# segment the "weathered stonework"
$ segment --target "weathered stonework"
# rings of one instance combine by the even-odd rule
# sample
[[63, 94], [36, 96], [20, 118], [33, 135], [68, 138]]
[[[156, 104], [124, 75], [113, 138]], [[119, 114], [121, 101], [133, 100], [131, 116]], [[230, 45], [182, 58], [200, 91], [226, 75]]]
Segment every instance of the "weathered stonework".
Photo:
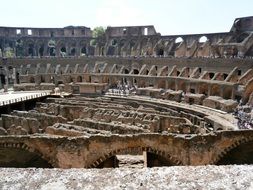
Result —
[[[247, 131], [239, 125], [242, 121], [232, 113], [236, 110], [248, 119], [252, 119], [253, 79], [252, 57], [253, 33], [253, 16], [236, 19], [229, 33], [182, 35], [182, 42], [175, 41], [179, 36], [161, 36], [153, 26], [121, 27], [108, 27], [103, 38], [93, 39], [89, 27], [68, 27], [61, 29], [0, 28], [0, 43], [1, 55], [5, 56], [7, 50], [15, 54], [14, 58], [3, 58], [0, 62], [0, 87], [7, 91], [10, 85], [16, 91], [50, 90], [52, 97], [42, 98], [35, 104], [36, 98], [0, 105], [0, 156], [0, 167], [31, 167], [92, 168], [119, 167], [118, 156], [124, 154], [143, 155], [144, 166], [151, 167], [158, 166], [222, 164], [252, 164], [252, 132], [249, 126]], [[206, 36], [208, 40], [204, 42], [200, 41], [201, 36]], [[95, 40], [96, 44], [90, 43]]]

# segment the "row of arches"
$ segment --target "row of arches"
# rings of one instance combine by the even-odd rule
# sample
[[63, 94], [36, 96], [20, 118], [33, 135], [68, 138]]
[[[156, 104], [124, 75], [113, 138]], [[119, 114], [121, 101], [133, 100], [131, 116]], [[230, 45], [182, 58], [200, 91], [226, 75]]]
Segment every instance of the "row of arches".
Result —
[[191, 41], [198, 40], [198, 43], [202, 44], [208, 41], [209, 40], [206, 36], [202, 36], [198, 38], [194, 36], [195, 37], [184, 37], [183, 35], [183, 37], [159, 39], [154, 38], [154, 39], [145, 38], [141, 39], [129, 39], [131, 40], [123, 39], [111, 39], [104, 50], [106, 50], [106, 52], [102, 51], [104, 56], [105, 55], [109, 55], [134, 56], [145, 55], [150, 56], [154, 55], [161, 56], [169, 56], [169, 54], [164, 51], [172, 52], [171, 56], [174, 56], [174, 52], [177, 47], [179, 47], [180, 44], [186, 40], [187, 41]]
[[[136, 150], [144, 151], [143, 157], [144, 161], [143, 167], [151, 167], [170, 166], [183, 165], [183, 163], [173, 157], [162, 151], [156, 150], [149, 147], [142, 147], [144, 148], [136, 147], [130, 147], [126, 149], [118, 149], [104, 154], [96, 160], [90, 164], [89, 168], [119, 167], [117, 163], [115, 156], [125, 154], [136, 155]], [[38, 151], [29, 148], [25, 145], [18, 147], [15, 145], [17, 147], [8, 147], [0, 146], [0, 167], [6, 167], [25, 168], [32, 167], [41, 168], [45, 168], [60, 167], [55, 165], [50, 164], [51, 161], [43, 157]], [[218, 165], [244, 164], [253, 164], [253, 150], [252, 146], [253, 140], [245, 140], [236, 142], [232, 145], [228, 147], [223, 151], [215, 158], [211, 164]]]

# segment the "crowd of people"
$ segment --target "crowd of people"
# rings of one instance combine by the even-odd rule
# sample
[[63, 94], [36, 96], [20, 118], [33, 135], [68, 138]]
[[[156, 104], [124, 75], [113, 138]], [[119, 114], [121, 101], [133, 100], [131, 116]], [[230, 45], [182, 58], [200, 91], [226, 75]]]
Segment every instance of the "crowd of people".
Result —
[[253, 129], [253, 107], [251, 106], [237, 106], [239, 107], [235, 110], [234, 115], [236, 116], [238, 120], [237, 124], [240, 130], [241, 129]]
[[106, 94], [115, 95], [123, 96], [127, 96], [131, 94], [136, 91], [136, 86], [128, 84], [129, 83], [122, 83], [118, 82], [118, 84], [114, 86], [113, 86], [109, 89], [108, 90], [106, 93]]

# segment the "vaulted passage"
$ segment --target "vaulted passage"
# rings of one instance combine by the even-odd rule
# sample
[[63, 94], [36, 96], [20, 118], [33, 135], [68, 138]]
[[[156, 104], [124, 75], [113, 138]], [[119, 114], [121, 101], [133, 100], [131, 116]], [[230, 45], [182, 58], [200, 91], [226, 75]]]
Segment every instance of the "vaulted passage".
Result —
[[169, 159], [162, 156], [158, 155], [154, 153], [144, 151], [143, 154], [138, 153], [140, 152], [135, 152], [128, 154], [124, 154], [114, 155], [108, 158], [102, 162], [96, 167], [99, 168], [114, 168], [121, 167], [134, 168], [153, 167], [173, 166], [177, 165], [173, 163]]
[[252, 142], [244, 143], [242, 144], [228, 152], [217, 164], [218, 165], [224, 165], [241, 164], [253, 164], [253, 142], [251, 141]]
[[0, 167], [6, 167], [25, 168], [31, 167], [40, 168], [52, 168], [52, 166], [45, 160], [41, 158], [38, 154], [30, 152], [26, 150], [14, 148], [0, 148]]

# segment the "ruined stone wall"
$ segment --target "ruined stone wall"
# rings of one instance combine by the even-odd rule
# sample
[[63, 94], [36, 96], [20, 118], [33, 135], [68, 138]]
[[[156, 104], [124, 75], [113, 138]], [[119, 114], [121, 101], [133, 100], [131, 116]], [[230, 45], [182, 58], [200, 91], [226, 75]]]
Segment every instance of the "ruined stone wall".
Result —
[[100, 37], [95, 40], [91, 38], [91, 32], [89, 28], [83, 27], [67, 27], [60, 29], [45, 29], [6, 27], [0, 27], [0, 46], [1, 52], [0, 56], [5, 57], [61, 57], [100, 56], [140, 57], [144, 56], [165, 57], [185, 57], [190, 58], [195, 57], [230, 58], [239, 57], [243, 58], [252, 56], [252, 46], [253, 42], [252, 25], [252, 17], [241, 18], [236, 19], [230, 32], [182, 35], [169, 35], [163, 36], [155, 31], [154, 26], [133, 26], [109, 27], [106, 29], [104, 37]]

